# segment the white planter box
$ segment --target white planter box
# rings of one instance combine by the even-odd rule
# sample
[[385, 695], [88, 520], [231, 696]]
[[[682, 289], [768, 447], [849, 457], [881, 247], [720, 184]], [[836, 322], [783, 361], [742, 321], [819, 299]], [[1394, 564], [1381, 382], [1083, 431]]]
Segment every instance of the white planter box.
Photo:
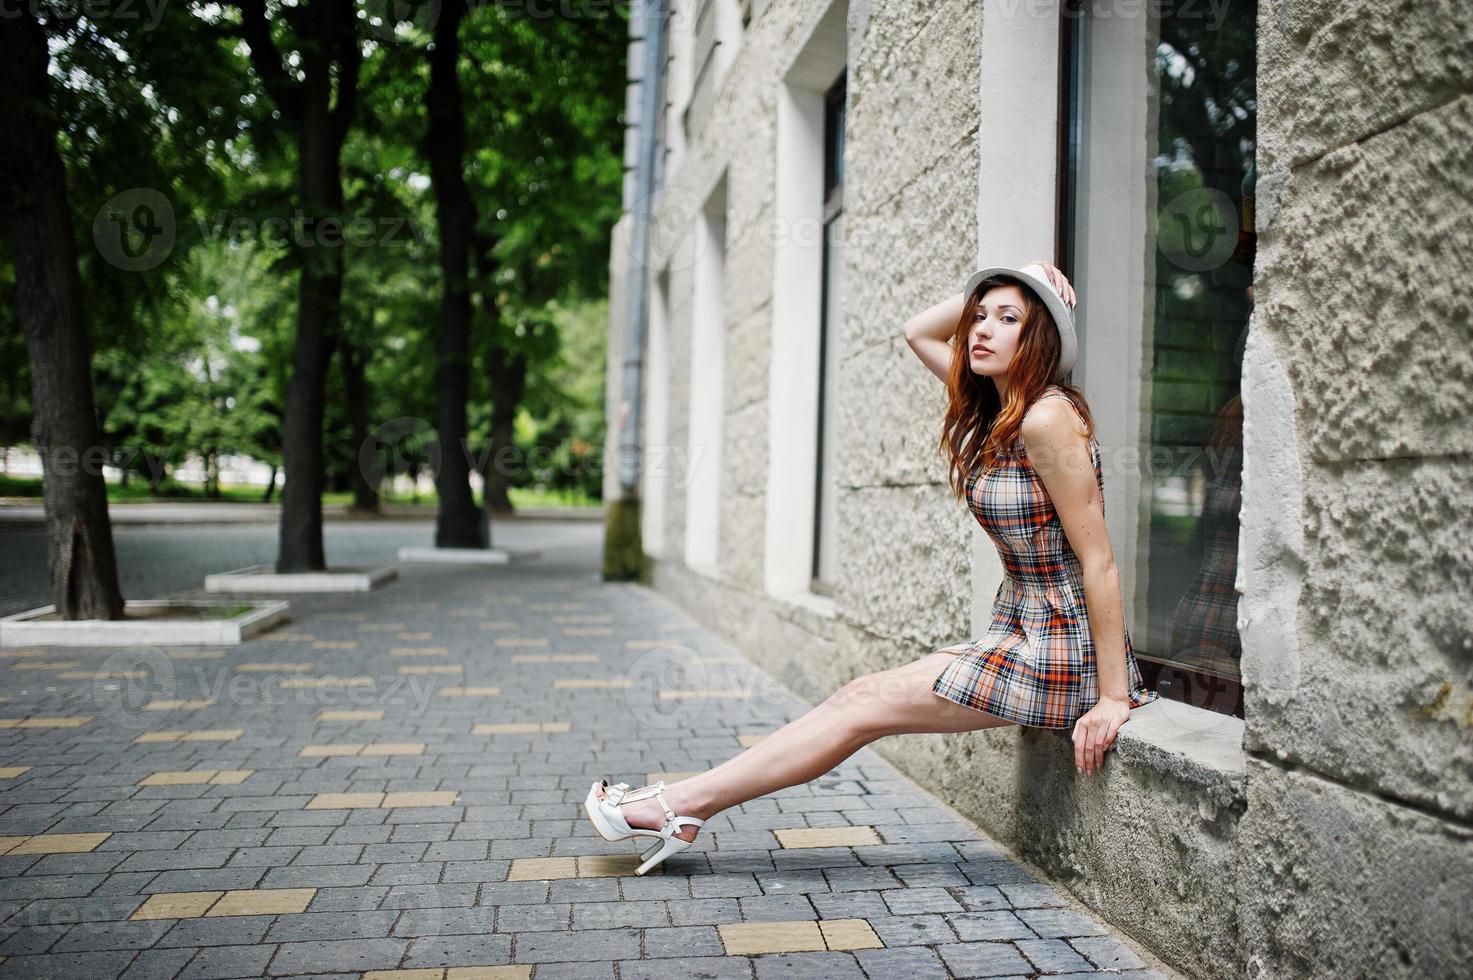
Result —
[[205, 576], [205, 591], [212, 593], [339, 593], [368, 592], [397, 577], [397, 571], [393, 566], [287, 573], [276, 573], [270, 566], [258, 565]]
[[[165, 615], [156, 618], [124, 620], [43, 620], [38, 618], [55, 612], [55, 605], [49, 605], [0, 619], [0, 648], [35, 646], [131, 646], [236, 645], [289, 619], [289, 604], [284, 601], [251, 602], [252, 609], [230, 619], [170, 619]], [[155, 610], [234, 606], [242, 604], [225, 600], [166, 600], [125, 600], [125, 615]]]
[[534, 550], [513, 550], [494, 548], [449, 548], [405, 546], [398, 550], [398, 561], [405, 563], [498, 564], [506, 564], [515, 561], [538, 556], [539, 552]]

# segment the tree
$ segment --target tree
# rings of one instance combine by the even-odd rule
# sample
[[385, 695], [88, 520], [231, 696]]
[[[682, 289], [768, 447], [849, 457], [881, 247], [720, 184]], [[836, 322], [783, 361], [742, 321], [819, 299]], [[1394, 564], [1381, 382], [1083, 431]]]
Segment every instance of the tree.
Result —
[[119, 619], [124, 614], [102, 470], [104, 452], [97, 423], [91, 376], [91, 344], [85, 317], [65, 171], [57, 146], [58, 125], [50, 101], [47, 38], [35, 14], [23, 8], [0, 17], [0, 127], [10, 142], [5, 168], [0, 168], [0, 222], [15, 269], [15, 311], [24, 331], [29, 357], [33, 413], [32, 440], [45, 465], [43, 487], [52, 596], [58, 613], [64, 619]]
[[291, 71], [284, 65], [263, 0], [239, 0], [242, 31], [256, 76], [274, 104], [296, 145], [298, 202], [304, 217], [296, 247], [300, 261], [295, 344], [283, 432], [283, 454], [287, 479], [283, 492], [277, 572], [294, 572], [325, 569], [321, 499], [324, 483], [323, 421], [327, 368], [338, 339], [343, 273], [341, 151], [355, 114], [362, 49], [356, 34], [356, 7], [352, 0], [308, 0], [303, 6], [286, 9], [283, 15], [298, 42]]

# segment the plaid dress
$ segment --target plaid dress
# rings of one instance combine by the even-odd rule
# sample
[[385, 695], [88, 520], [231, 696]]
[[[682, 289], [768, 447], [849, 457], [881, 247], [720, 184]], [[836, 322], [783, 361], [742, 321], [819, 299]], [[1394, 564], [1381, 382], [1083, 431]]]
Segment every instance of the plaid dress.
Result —
[[[1080, 562], [1068, 541], [1044, 484], [1031, 466], [1020, 436], [1010, 451], [1000, 456], [994, 465], [970, 475], [965, 485], [970, 509], [997, 548], [1006, 572], [995, 598], [990, 627], [983, 637], [937, 651], [959, 654], [937, 679], [932, 690], [946, 699], [1028, 726], [1068, 729], [1099, 700], [1099, 685]], [[1130, 706], [1134, 708], [1158, 699], [1159, 693], [1145, 689], [1127, 628], [1124, 637]], [[1103, 501], [1103, 474], [1099, 443], [1091, 437], [1090, 452]]]

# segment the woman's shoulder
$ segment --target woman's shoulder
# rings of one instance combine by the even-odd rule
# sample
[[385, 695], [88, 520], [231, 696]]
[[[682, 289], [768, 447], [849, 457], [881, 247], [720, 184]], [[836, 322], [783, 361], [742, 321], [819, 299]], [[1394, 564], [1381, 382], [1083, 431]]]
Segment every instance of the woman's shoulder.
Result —
[[1035, 409], [1041, 404], [1047, 402], [1062, 401], [1066, 403], [1075, 420], [1074, 431], [1083, 438], [1088, 432], [1088, 427], [1083, 415], [1075, 404], [1069, 393], [1059, 385], [1051, 384], [1041, 391], [1030, 403], [1025, 415], [1025, 420], [1034, 416]]

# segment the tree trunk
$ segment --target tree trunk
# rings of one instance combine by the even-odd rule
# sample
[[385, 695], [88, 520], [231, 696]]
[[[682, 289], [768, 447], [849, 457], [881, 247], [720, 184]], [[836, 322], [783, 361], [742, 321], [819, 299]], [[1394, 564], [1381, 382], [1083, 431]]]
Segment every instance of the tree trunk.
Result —
[[15, 270], [15, 311], [25, 333], [29, 358], [33, 410], [32, 441], [43, 462], [43, 494], [53, 601], [61, 619], [121, 619], [125, 605], [120, 591], [102, 467], [106, 457], [101, 444], [91, 379], [91, 346], [84, 313], [64, 167], [56, 146], [57, 125], [50, 108], [46, 36], [29, 8], [20, 7], [0, 19], [0, 130], [6, 134], [7, 150], [0, 172], [0, 230], [7, 236]]
[[262, 497], [262, 501], [269, 504], [273, 500], [276, 481], [278, 473], [278, 468], [276, 464], [272, 462], [270, 470], [270, 474], [266, 489]]
[[356, 451], [349, 455], [353, 462], [350, 468], [349, 481], [353, 499], [351, 511], [370, 514], [379, 512], [377, 487], [370, 484], [369, 473], [364, 472], [360, 451], [369, 437], [369, 396], [365, 370], [367, 355], [363, 349], [345, 336], [339, 344], [339, 364], [343, 377], [350, 425], [352, 445]]
[[516, 412], [525, 389], [527, 362], [526, 354], [508, 355], [499, 351], [489, 366], [493, 396], [493, 405], [491, 421], [491, 444], [483, 474], [486, 484], [485, 507], [490, 514], [509, 514], [513, 511], [508, 492], [510, 481], [509, 468], [515, 464], [515, 454], [508, 447], [514, 447], [514, 424]]
[[469, 355], [471, 319], [470, 260], [476, 213], [464, 177], [464, 119], [458, 74], [459, 48], [458, 31], [466, 10], [462, 2], [451, 0], [442, 8], [429, 54], [430, 81], [426, 97], [428, 128], [426, 149], [435, 193], [443, 289], [436, 348], [436, 425], [440, 451], [435, 477], [439, 500], [435, 541], [437, 547], [484, 548], [487, 543], [469, 483], [467, 406], [470, 375]]
[[[325, 481], [323, 440], [326, 378], [339, 327], [343, 264], [342, 192], [339, 154], [355, 99], [357, 50], [353, 3], [340, 0], [314, 0], [303, 19], [304, 38], [300, 54], [301, 81], [296, 89], [299, 200], [304, 217], [295, 347], [283, 429], [283, 463], [286, 475], [282, 496], [277, 572], [299, 572], [325, 569], [321, 499]], [[333, 105], [334, 55], [351, 63], [340, 68], [338, 106]]]

